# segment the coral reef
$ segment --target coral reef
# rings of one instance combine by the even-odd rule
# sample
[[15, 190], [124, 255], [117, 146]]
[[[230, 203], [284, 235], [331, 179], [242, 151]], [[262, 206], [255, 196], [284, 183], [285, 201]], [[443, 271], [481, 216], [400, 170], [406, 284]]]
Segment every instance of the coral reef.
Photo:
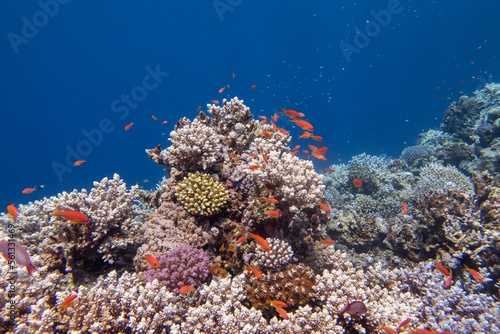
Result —
[[417, 184], [417, 193], [424, 194], [430, 191], [439, 191], [456, 190], [467, 195], [472, 195], [474, 192], [474, 186], [468, 177], [463, 174], [454, 166], [449, 166], [445, 167], [436, 163], [432, 163], [421, 168], [419, 180]]
[[191, 214], [206, 215], [211, 215], [219, 212], [222, 206], [226, 203], [228, 198], [226, 189], [218, 182], [208, 175], [197, 172], [195, 173], [190, 173], [176, 189], [175, 194], [177, 198]]
[[275, 238], [267, 238], [266, 241], [269, 245], [271, 250], [267, 251], [259, 247], [256, 251], [256, 262], [261, 266], [277, 269], [289, 263], [293, 256], [293, 251], [289, 244], [282, 240]]

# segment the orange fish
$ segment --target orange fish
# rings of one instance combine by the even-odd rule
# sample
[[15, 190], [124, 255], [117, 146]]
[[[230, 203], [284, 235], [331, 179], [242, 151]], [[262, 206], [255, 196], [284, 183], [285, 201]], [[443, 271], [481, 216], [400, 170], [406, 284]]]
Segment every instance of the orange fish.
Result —
[[280, 217], [280, 213], [276, 211], [271, 210], [269, 211], [265, 211], [265, 212], [269, 217], [276, 218]]
[[353, 179], [352, 182], [354, 186], [354, 187], [358, 188], [362, 187], [362, 181], [358, 179]]
[[275, 204], [278, 203], [278, 200], [277, 200], [273, 198], [268, 198], [264, 200], [267, 201], [267, 202]]
[[256, 165], [252, 165], [248, 167], [253, 170], [253, 169], [264, 168], [262, 166]]
[[328, 148], [327, 147], [324, 147], [320, 148], [316, 148], [314, 152], [312, 153], [317, 153], [322, 154], [326, 153], [328, 150]]
[[287, 304], [281, 301], [277, 300], [268, 300], [273, 306], [286, 307], [287, 307]]
[[451, 273], [442, 265], [437, 261], [437, 259], [436, 258], [435, 263], [436, 267], [440, 272], [446, 276], [451, 276]]
[[37, 187], [33, 187], [35, 188], [26, 188], [21, 192], [24, 194], [29, 194], [37, 190]]
[[245, 239], [246, 241], [248, 237], [247, 236], [243, 236], [236, 240], [236, 244], [239, 244], [245, 241]]
[[267, 124], [267, 120], [262, 120], [264, 121], [261, 121], [262, 126], [263, 125]]
[[444, 287], [445, 289], [449, 287], [451, 285], [452, 281], [452, 271], [450, 268], [450, 275], [446, 281], [445, 280]]
[[255, 268], [251, 266], [248, 263], [247, 265], [250, 270], [251, 268], [251, 270], [256, 276], [260, 281], [261, 279], [262, 281], [263, 277], [259, 271]]
[[18, 211], [14, 205], [15, 204], [10, 204], [12, 205], [7, 206], [7, 211], [8, 209], [9, 214], [13, 216], [13, 220], [15, 221], [16, 220], [18, 215]]
[[273, 127], [274, 130], [277, 131], [278, 131], [278, 129], [276, 125], [272, 120], [271, 123]]
[[152, 119], [155, 120], [157, 120], [157, 117], [153, 115], [152, 114]]
[[304, 138], [304, 139], [308, 138], [312, 136], [312, 133], [306, 131], [300, 136], [298, 137], [300, 138]]
[[261, 133], [261, 135], [266, 138], [269, 139], [271, 138], [271, 134], [265, 131]]
[[295, 146], [292, 150], [293, 151], [298, 150], [300, 147], [300, 145]]
[[312, 132], [314, 129], [312, 125], [308, 122], [304, 120], [300, 120], [294, 119], [289, 121], [296, 123], [295, 124], [304, 130]]
[[221, 88], [220, 88], [218, 92], [221, 93], [223, 92], [226, 87], [225, 86]]
[[283, 113], [288, 116], [295, 119], [296, 118], [304, 117], [305, 115], [303, 113], [299, 113], [294, 110], [290, 109], [286, 110], [282, 108], [281, 107], [282, 111], [281, 113]]
[[254, 89], [256, 88], [256, 85], [252, 85], [251, 88]]
[[196, 289], [192, 286], [182, 286], [179, 290], [180, 293], [185, 294], [186, 294], [191, 291], [195, 290]]
[[309, 154], [309, 151], [304, 149], [302, 151], [304, 152], [302, 153]]
[[198, 112], [201, 108], [201, 106], [198, 106], [197, 110]]
[[330, 168], [326, 168], [325, 170], [329, 172], [334, 172], [334, 169]]
[[284, 134], [286, 135], [290, 135], [289, 134], [285, 129], [281, 128], [279, 128], [279, 131]]
[[398, 332], [390, 328], [386, 327], [384, 327], [383, 330], [384, 330], [386, 334], [398, 334]]
[[160, 267], [159, 266], [159, 263], [157, 259], [153, 256], [151, 255], [147, 255], [146, 254], [145, 259], [151, 267], [156, 268]]
[[81, 213], [77, 211], [62, 211], [57, 207], [55, 208], [56, 212], [51, 215], [54, 216], [61, 216], [65, 219], [70, 220], [71, 223], [85, 223], [89, 221], [88, 217]]
[[404, 214], [407, 214], [408, 212], [408, 208], [407, 204], [403, 203], [400, 204], [402, 205]]
[[407, 319], [403, 321], [399, 324], [398, 329], [404, 328], [405, 327], [411, 322], [411, 318], [407, 318]]
[[467, 271], [477, 280], [481, 282], [485, 281], [484, 280], [480, 274], [476, 271], [473, 269], [471, 269], [464, 265]]
[[296, 150], [290, 153], [292, 154], [290, 155], [294, 156], [299, 152]]
[[160, 124], [165, 124], [169, 121], [164, 121]]
[[60, 311], [65, 310], [73, 305], [74, 301], [77, 297], [77, 294], [73, 294], [75, 295], [71, 295], [67, 297], [66, 297], [64, 301], [58, 308]]
[[212, 100], [213, 103], [218, 104], [219, 104], [219, 101], [217, 100]]
[[271, 250], [269, 245], [261, 236], [250, 233], [248, 233], [248, 236], [254, 239], [261, 247], [263, 249], [267, 251], [269, 251]]
[[268, 164], [268, 160], [266, 156], [265, 157], [264, 153], [261, 152], [261, 154], [265, 163]]
[[265, 116], [261, 116], [259, 115], [258, 117], [263, 119], [265, 120], [268, 118]]
[[334, 244], [334, 240], [329, 239], [325, 239], [320, 241], [323, 243], [328, 244]]
[[233, 79], [235, 77], [235, 73], [233, 71], [232, 75]]
[[74, 164], [74, 166], [79, 166], [85, 162], [87, 162], [85, 159], [83, 160], [77, 160]]
[[276, 122], [277, 122], [277, 121], [279, 117], [276, 112], [272, 117], [273, 121]]
[[288, 319], [288, 315], [286, 311], [281, 307], [279, 306], [273, 305], [280, 316], [285, 319]]
[[429, 330], [419, 329], [415, 329], [417, 330], [411, 330], [410, 334], [411, 333], [418, 334], [436, 334], [436, 332]]
[[250, 155], [251, 157], [255, 158], [258, 156], [254, 153], [250, 153]]
[[230, 85], [228, 83], [227, 88], [230, 88]]
[[314, 140], [319, 141], [323, 141], [323, 138], [322, 137], [313, 135], [314, 136], [311, 136]]
[[124, 130], [126, 131], [130, 129], [134, 123], [132, 121], [131, 123], [125, 126]]
[[330, 208], [326, 205], [322, 203], [318, 203], [318, 204], [322, 210], [326, 212], [330, 212], [331, 211]]
[[316, 153], [312, 153], [312, 156], [320, 160], [324, 160], [325, 161], [327, 160], [324, 156], [323, 154]]

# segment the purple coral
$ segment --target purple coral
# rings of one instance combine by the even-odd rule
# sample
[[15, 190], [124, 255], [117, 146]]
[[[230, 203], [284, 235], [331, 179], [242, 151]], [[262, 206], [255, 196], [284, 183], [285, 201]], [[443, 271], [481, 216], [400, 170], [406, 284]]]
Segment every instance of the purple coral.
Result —
[[209, 269], [209, 259], [205, 254], [203, 250], [186, 245], [180, 245], [166, 256], [161, 256], [157, 257], [159, 264], [158, 268], [148, 270], [143, 274], [149, 283], [155, 279], [157, 279], [161, 286], [166, 286], [168, 290], [179, 293], [179, 289], [183, 286], [199, 285], [205, 280], [208, 275]]

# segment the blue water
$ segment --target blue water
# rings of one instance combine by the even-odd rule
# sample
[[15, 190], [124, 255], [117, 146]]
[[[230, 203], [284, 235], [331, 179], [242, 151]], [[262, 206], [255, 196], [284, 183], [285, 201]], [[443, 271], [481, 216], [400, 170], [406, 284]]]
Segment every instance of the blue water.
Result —
[[[445, 2], [431, 1], [369, 1], [354, 3], [347, 1], [160, 1], [141, 3], [134, 1], [46, 1], [37, 2], [4, 1], [0, 15], [0, 30], [3, 35], [0, 44], [0, 89], [2, 162], [0, 207], [22, 203], [68, 190], [93, 187], [91, 182], [118, 172], [129, 185], [137, 183], [150, 188], [165, 175], [161, 168], [148, 160], [143, 149], [169, 145], [168, 136], [179, 117], [195, 118], [198, 106], [204, 107], [212, 100], [238, 96], [258, 115], [270, 116], [281, 107], [302, 111], [324, 141], [315, 145], [328, 147], [327, 162], [313, 161], [318, 170], [361, 153], [398, 156], [404, 147], [414, 144], [420, 132], [439, 126], [445, 108], [463, 92], [468, 94], [494, 80], [500, 71], [497, 55], [500, 51], [497, 16], [500, 11], [500, 2], [494, 0]], [[370, 35], [358, 43], [358, 52], [346, 55], [339, 46], [344, 42], [355, 46], [356, 27], [363, 31], [368, 27]], [[310, 143], [297, 138], [302, 132], [280, 118], [278, 125], [290, 131], [293, 145]], [[67, 152], [74, 150], [89, 162], [73, 167], [74, 156], [66, 163]], [[22, 189], [44, 184], [46, 189], [27, 195], [21, 194]], [[137, 99], [128, 106], [120, 99], [132, 91]], [[219, 94], [217, 90], [228, 84], [232, 87]], [[123, 129], [130, 121], [135, 123], [128, 132]], [[93, 144], [83, 134], [92, 134]], [[150, 76], [158, 68], [161, 74]], [[378, 22], [373, 12], [381, 14]]]

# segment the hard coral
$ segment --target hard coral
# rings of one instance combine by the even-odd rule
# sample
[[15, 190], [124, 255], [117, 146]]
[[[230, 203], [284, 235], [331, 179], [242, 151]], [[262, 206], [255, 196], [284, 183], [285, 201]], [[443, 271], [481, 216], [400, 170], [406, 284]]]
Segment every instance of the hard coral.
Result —
[[263, 266], [275, 269], [279, 268], [286, 264], [290, 261], [294, 254], [290, 245], [286, 242], [282, 240], [275, 238], [267, 238], [266, 241], [269, 245], [271, 250], [270, 251], [264, 250], [259, 247], [256, 252], [257, 257], [256, 258], [258, 263]]
[[417, 191], [422, 194], [430, 190], [440, 191], [441, 190], [451, 190], [455, 189], [465, 194], [470, 195], [474, 194], [474, 188], [472, 183], [468, 177], [463, 174], [454, 166], [449, 166], [445, 167], [436, 163], [432, 163], [421, 168], [420, 177], [417, 186]]
[[168, 290], [178, 293], [180, 288], [183, 286], [201, 285], [208, 275], [209, 269], [209, 259], [205, 254], [203, 250], [194, 248], [186, 245], [181, 245], [167, 255], [158, 257], [159, 267], [148, 270], [142, 274], [149, 282], [157, 279], [160, 285], [167, 287]]
[[200, 215], [212, 215], [218, 213], [223, 205], [227, 202], [228, 198], [227, 191], [223, 186], [208, 175], [198, 172], [194, 173], [190, 173], [176, 189], [175, 194], [180, 202], [181, 202], [189, 213]]

